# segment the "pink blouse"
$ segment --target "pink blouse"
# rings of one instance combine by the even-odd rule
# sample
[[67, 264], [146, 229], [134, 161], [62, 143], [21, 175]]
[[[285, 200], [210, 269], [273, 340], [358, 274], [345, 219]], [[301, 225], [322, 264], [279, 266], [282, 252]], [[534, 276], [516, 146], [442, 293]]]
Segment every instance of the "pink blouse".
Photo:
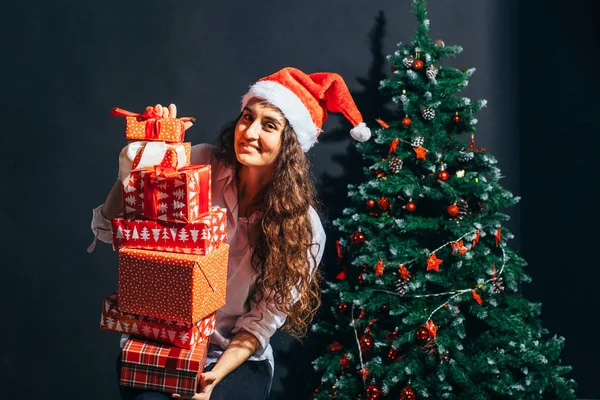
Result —
[[[191, 156], [191, 164], [210, 164], [212, 171], [212, 204], [227, 209], [227, 242], [230, 246], [228, 270], [226, 304], [216, 312], [216, 329], [211, 337], [207, 365], [216, 361], [228, 345], [233, 335], [243, 329], [257, 337], [261, 347], [248, 359], [253, 361], [268, 360], [274, 370], [273, 352], [269, 342], [271, 337], [284, 323], [286, 318], [285, 314], [277, 310], [273, 304], [264, 299], [258, 304], [250, 298], [255, 286], [255, 272], [251, 264], [251, 258], [259, 233], [262, 211], [255, 211], [249, 218], [238, 216], [238, 198], [235, 171], [225, 165], [223, 161], [213, 156], [214, 145], [200, 144], [192, 147]], [[309, 210], [314, 237], [312, 250], [316, 257], [316, 265], [320, 263], [325, 245], [326, 235], [316, 211], [311, 206]], [[112, 243], [111, 222], [101, 215], [102, 204], [94, 210], [91, 228], [97, 238], [106, 243]], [[309, 256], [311, 272], [316, 267]], [[123, 335], [121, 342], [122, 347], [128, 336]]]

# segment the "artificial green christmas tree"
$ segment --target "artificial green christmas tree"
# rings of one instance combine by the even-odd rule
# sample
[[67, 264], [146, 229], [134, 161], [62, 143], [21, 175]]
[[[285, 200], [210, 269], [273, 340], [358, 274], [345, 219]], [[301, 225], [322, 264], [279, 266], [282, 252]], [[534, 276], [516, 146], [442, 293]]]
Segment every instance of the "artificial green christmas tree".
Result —
[[442, 67], [440, 61], [461, 52], [460, 46], [448, 46], [429, 37], [424, 0], [413, 0], [419, 26], [411, 44], [399, 44], [396, 52], [389, 58], [393, 73], [381, 83], [381, 90], [398, 105], [397, 119], [388, 121], [381, 120], [372, 140], [357, 145], [368, 165], [364, 183], [349, 186], [348, 197], [351, 204], [334, 223], [340, 234], [338, 253], [341, 269], [335, 282], [328, 282], [326, 292], [332, 305], [330, 318], [323, 318], [313, 330], [330, 338], [326, 353], [313, 362], [321, 377], [321, 383], [313, 395], [318, 399], [536, 399], [573, 399], [575, 383], [566, 377], [571, 368], [560, 363], [563, 338], [549, 336], [540, 323], [540, 306], [525, 299], [519, 293], [520, 285], [530, 280], [523, 270], [526, 262], [506, 245], [512, 234], [502, 225], [509, 217], [500, 211], [516, 204], [518, 199], [499, 184], [500, 174], [493, 156], [474, 143], [475, 115], [486, 103], [458, 96], [474, 71]]

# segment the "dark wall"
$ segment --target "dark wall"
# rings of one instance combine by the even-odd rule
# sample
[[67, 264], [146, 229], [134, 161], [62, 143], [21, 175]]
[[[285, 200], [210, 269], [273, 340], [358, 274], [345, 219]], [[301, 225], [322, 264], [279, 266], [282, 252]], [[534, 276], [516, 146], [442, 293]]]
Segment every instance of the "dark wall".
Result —
[[[257, 79], [289, 64], [310, 72], [325, 70], [341, 73], [373, 126], [378, 79], [390, 71], [381, 57], [394, 51], [397, 41], [410, 41], [416, 26], [409, 0], [351, 1], [244, 1], [204, 4], [192, 1], [59, 1], [12, 4], [2, 20], [4, 87], [1, 112], [5, 117], [1, 163], [5, 174], [1, 211], [8, 228], [0, 230], [3, 255], [4, 322], [0, 335], [0, 378], [9, 395], [38, 395], [48, 397], [106, 399], [118, 397], [113, 363], [118, 352], [118, 335], [98, 330], [101, 299], [116, 288], [116, 255], [108, 245], [100, 245], [92, 256], [84, 251], [92, 239], [89, 224], [92, 208], [101, 203], [117, 175], [117, 154], [124, 144], [122, 119], [107, 116], [114, 105], [136, 111], [149, 104], [176, 102], [181, 113], [199, 119], [186, 137], [194, 143], [213, 142], [220, 126], [237, 114], [241, 95]], [[583, 25], [574, 10], [567, 21], [559, 4], [497, 0], [432, 0], [429, 9], [433, 37], [465, 47], [462, 55], [447, 62], [448, 66], [478, 68], [464, 94], [473, 98], [487, 98], [489, 106], [480, 113], [476, 141], [497, 157], [508, 189], [523, 197], [523, 204], [511, 210], [509, 228], [517, 235], [512, 245], [528, 259], [534, 280], [526, 292], [544, 303], [543, 322], [551, 331], [568, 337], [564, 360], [574, 366], [582, 396], [600, 395], [592, 374], [599, 351], [590, 345], [589, 316], [600, 304], [590, 294], [597, 279], [591, 237], [585, 234], [585, 226], [593, 226], [594, 210], [588, 190], [599, 170], [592, 145], [598, 143], [592, 92], [597, 88], [593, 61], [585, 50], [594, 48], [592, 27]], [[322, 142], [309, 152], [314, 172], [331, 219], [339, 213], [346, 196], [342, 190], [335, 196], [328, 189], [332, 183], [343, 187], [356, 161], [343, 122], [333, 115], [326, 125]], [[277, 360], [273, 398], [303, 398], [299, 387], [308, 385], [311, 356], [321, 349], [309, 339], [303, 347], [279, 333], [273, 339]], [[325, 260], [331, 260], [335, 236], [331, 233]], [[324, 268], [337, 268], [331, 261]]]

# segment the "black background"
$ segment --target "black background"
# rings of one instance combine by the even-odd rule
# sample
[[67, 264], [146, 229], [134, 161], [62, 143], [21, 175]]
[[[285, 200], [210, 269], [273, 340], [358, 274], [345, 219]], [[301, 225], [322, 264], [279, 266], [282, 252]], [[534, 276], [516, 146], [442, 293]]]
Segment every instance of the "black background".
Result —
[[[242, 94], [252, 82], [289, 64], [310, 73], [322, 70], [338, 72], [345, 78], [369, 124], [386, 114], [376, 88], [390, 70], [382, 57], [395, 51], [397, 41], [409, 42], [417, 25], [408, 0], [241, 1], [204, 4], [193, 1], [59, 1], [26, 1], [5, 7], [2, 18], [3, 79], [0, 213], [5, 226], [0, 231], [3, 258], [0, 366], [1, 398], [22, 397], [116, 399], [117, 390], [114, 366], [119, 336], [98, 330], [101, 299], [116, 288], [116, 253], [102, 243], [92, 255], [84, 251], [93, 238], [89, 228], [91, 209], [102, 202], [117, 175], [117, 154], [124, 144], [122, 119], [107, 116], [113, 106], [139, 111], [148, 104], [176, 102], [181, 114], [199, 119], [186, 138], [194, 143], [213, 142], [221, 125], [236, 116]], [[600, 397], [596, 318], [600, 304], [595, 291], [600, 277], [596, 252], [598, 217], [593, 195], [600, 177], [597, 149], [599, 144], [597, 54], [598, 45], [597, 6], [593, 0], [570, 1], [512, 0], [430, 0], [431, 36], [464, 47], [464, 53], [442, 65], [478, 68], [464, 95], [488, 100], [488, 106], [478, 114], [477, 144], [495, 155], [505, 178], [502, 183], [523, 201], [508, 212], [512, 218], [508, 226], [516, 235], [511, 244], [528, 261], [533, 283], [524, 288], [525, 296], [543, 303], [542, 322], [551, 332], [567, 337], [563, 361], [573, 366], [579, 397]], [[358, 160], [350, 144], [345, 121], [332, 114], [318, 145], [308, 154], [331, 222], [344, 206], [346, 182], [356, 180]], [[311, 361], [324, 347], [309, 337], [303, 346], [278, 333], [272, 340], [277, 355], [273, 399], [309, 398], [313, 386]], [[334, 234], [331, 230], [324, 260], [327, 273], [335, 271]]]

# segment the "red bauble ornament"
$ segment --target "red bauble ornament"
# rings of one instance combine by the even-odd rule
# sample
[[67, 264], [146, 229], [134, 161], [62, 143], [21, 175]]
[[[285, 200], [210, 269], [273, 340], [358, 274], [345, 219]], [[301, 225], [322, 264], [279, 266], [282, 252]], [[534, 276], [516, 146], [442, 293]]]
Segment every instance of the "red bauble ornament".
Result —
[[424, 342], [425, 341], [430, 337], [430, 333], [428, 329], [424, 327], [420, 327], [422, 328], [417, 329], [416, 333], [416, 337], [420, 342]]
[[414, 201], [409, 201], [405, 206], [406, 210], [410, 212], [414, 212], [416, 209], [416, 203], [412, 202]]
[[350, 235], [350, 240], [352, 245], [361, 245], [366, 240], [366, 236], [365, 235], [362, 231], [358, 230], [360, 231], [356, 231], [354, 234]]
[[375, 205], [376, 204], [374, 200], [373, 199], [369, 199], [367, 200], [366, 200], [365, 204], [368, 209], [372, 209]]
[[348, 306], [347, 303], [343, 302], [338, 305], [338, 313], [339, 311], [342, 315], [343, 314], [348, 310]]
[[388, 208], [390, 204], [389, 200], [385, 197], [381, 197], [377, 203], [380, 209], [384, 211], [386, 211]]
[[460, 115], [459, 117], [458, 112], [456, 112], [456, 114], [452, 117], [452, 121], [456, 123], [459, 123], [461, 120]]
[[416, 400], [416, 395], [413, 388], [409, 386], [406, 386], [406, 387], [402, 389], [400, 396], [400, 400]]
[[402, 125], [406, 127], [410, 126], [412, 121], [408, 116], [405, 116], [401, 121]]
[[363, 354], [363, 355], [367, 355], [372, 351], [374, 347], [374, 343], [372, 335], [368, 330], [366, 333], [362, 335], [360, 339], [359, 338], [360, 349]]
[[395, 348], [397, 349], [391, 348], [390, 349], [387, 356], [389, 361], [396, 361], [402, 358], [402, 357], [400, 354], [400, 348]]
[[455, 204], [450, 204], [452, 205], [448, 206], [447, 211], [450, 216], [455, 217], [460, 213], [460, 211], [459, 207]]
[[390, 332], [385, 335], [386, 339], [390, 341], [395, 341], [397, 338], [399, 334], [398, 330], [393, 332]]
[[365, 272], [361, 272], [358, 276], [357, 278], [359, 285], [364, 285], [365, 283], [365, 277], [366, 273]]
[[382, 395], [382, 391], [381, 390], [378, 386], [374, 384], [371, 384], [367, 386], [365, 394], [366, 394], [366, 398], [369, 400], [377, 400], [381, 399]]
[[413, 68], [417, 70], [419, 70], [423, 68], [424, 66], [424, 62], [422, 60], [418, 59], [417, 59], [413, 61]]
[[393, 72], [397, 71], [397, 69], [393, 64], [391, 67], [391, 71]]
[[443, 170], [439, 173], [438, 177], [440, 180], [445, 181], [449, 179], [450, 175], [447, 171]]

